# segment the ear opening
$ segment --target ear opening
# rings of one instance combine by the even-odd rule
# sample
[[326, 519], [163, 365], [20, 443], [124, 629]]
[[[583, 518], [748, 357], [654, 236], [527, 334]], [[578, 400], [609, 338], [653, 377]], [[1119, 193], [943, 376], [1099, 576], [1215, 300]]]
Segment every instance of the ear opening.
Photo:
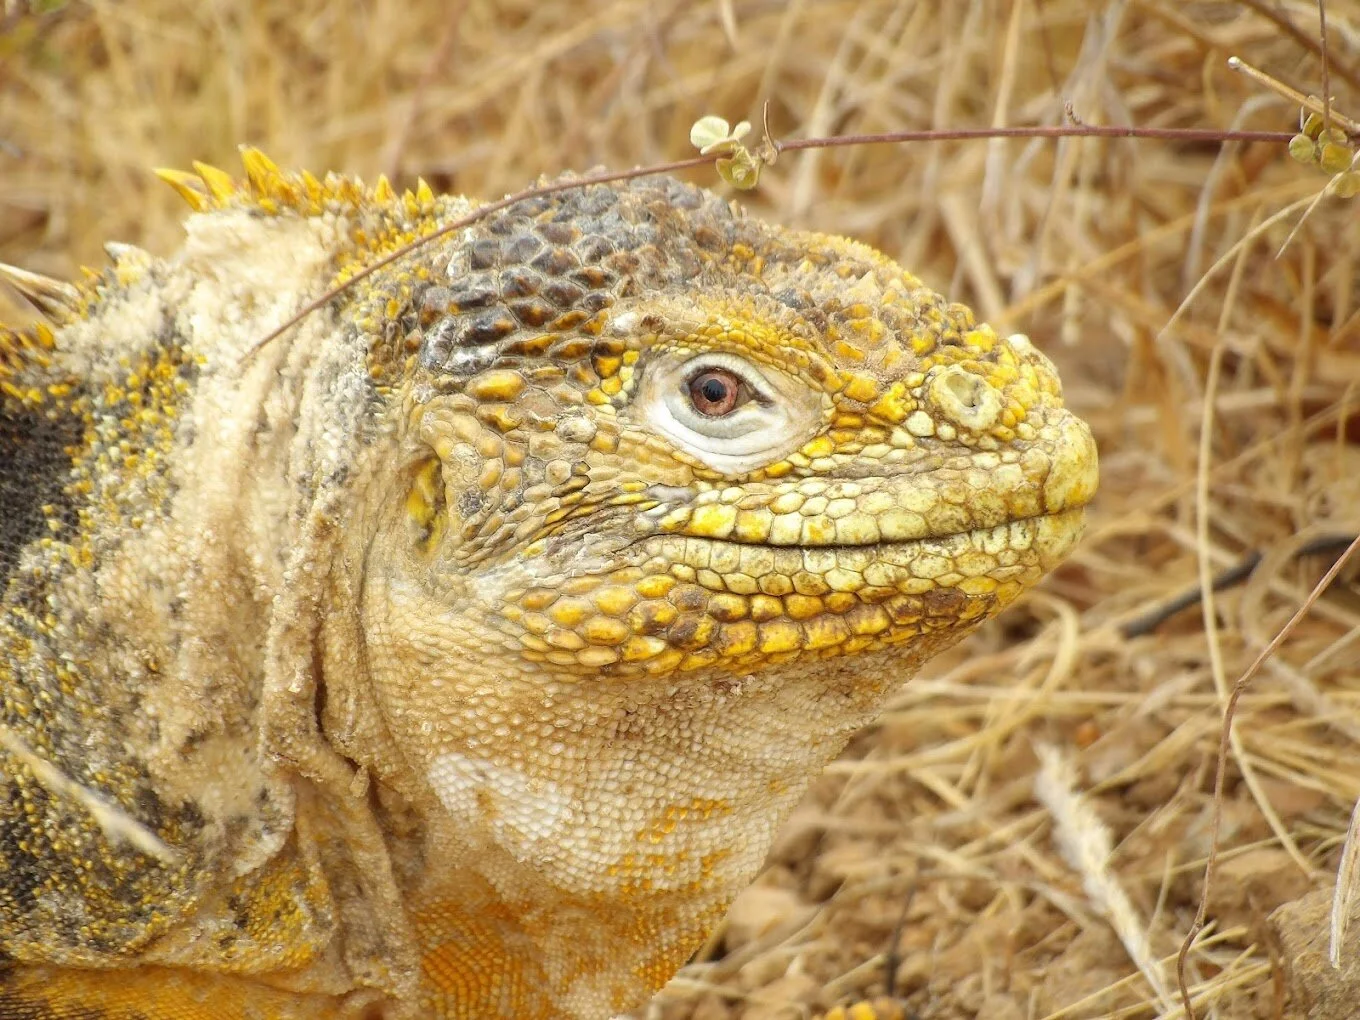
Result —
[[431, 453], [410, 468], [410, 480], [406, 495], [405, 506], [414, 544], [424, 552], [430, 552], [437, 548], [444, 535], [448, 519], [448, 507], [442, 473], [442, 465], [437, 456]]

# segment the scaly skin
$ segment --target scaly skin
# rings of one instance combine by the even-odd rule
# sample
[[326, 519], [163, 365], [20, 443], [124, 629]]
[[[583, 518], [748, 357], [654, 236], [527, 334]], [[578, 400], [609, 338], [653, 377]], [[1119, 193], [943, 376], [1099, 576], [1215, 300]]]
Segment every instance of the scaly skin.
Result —
[[165, 261], [119, 246], [112, 269], [77, 288], [20, 279], [56, 326], [0, 333], [0, 569], [0, 1019], [213, 1020], [242, 1017], [603, 1018], [641, 1003], [681, 965], [756, 871], [775, 831], [815, 774], [922, 663], [1010, 603], [1073, 548], [1097, 475], [1089, 429], [1063, 407], [1053, 367], [1022, 337], [1002, 339], [866, 246], [759, 224], [703, 191], [662, 178], [572, 190], [515, 204], [369, 276], [254, 354], [256, 341], [306, 302], [390, 250], [473, 209], [469, 200], [285, 173], [247, 149], [245, 184], [211, 168], [163, 175], [197, 208], [181, 251]]

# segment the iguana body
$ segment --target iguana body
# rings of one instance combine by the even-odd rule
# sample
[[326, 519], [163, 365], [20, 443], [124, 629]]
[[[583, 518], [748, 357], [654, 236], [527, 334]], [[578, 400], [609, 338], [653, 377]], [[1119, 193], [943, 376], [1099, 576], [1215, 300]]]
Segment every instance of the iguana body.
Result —
[[6, 575], [0, 623], [0, 1019], [211, 1020], [244, 1017], [602, 1018], [641, 1003], [681, 965], [759, 866], [775, 830], [818, 770], [921, 663], [1009, 603], [1071, 549], [1096, 478], [1090, 431], [1063, 408], [1053, 368], [1022, 338], [1003, 340], [872, 250], [845, 240], [760, 225], [708, 193], [663, 178], [585, 187], [517, 203], [371, 274], [268, 344], [257, 343], [300, 307], [402, 243], [472, 210], [467, 200], [283, 173], [249, 149], [243, 185], [214, 170], [168, 177], [196, 206], [182, 250], [164, 261], [124, 247], [103, 276], [41, 295], [55, 325], [0, 333], [0, 564]]

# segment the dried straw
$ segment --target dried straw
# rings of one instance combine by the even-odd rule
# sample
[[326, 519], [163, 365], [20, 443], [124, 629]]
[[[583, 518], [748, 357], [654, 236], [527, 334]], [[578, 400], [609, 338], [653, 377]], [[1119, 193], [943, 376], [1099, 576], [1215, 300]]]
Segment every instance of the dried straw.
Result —
[[[918, 679], [815, 787], [774, 850], [763, 883], [816, 910], [814, 921], [776, 927], [777, 939], [739, 944], [743, 907], [649, 1012], [663, 1020], [791, 1017], [885, 989], [884, 963], [909, 892], [893, 990], [929, 1019], [1169, 1016], [1164, 985], [1203, 892], [1224, 691], [1290, 617], [1336, 554], [1314, 540], [1360, 531], [1360, 299], [1355, 205], [1319, 196], [1328, 179], [1275, 146], [1003, 139], [786, 153], [744, 201], [760, 217], [865, 239], [1007, 329], [1025, 331], [1061, 365], [1068, 401], [1094, 425], [1104, 476], [1085, 545], [1041, 590]], [[1299, 110], [1226, 66], [1233, 54], [1307, 93], [1323, 93], [1313, 0], [992, 0], [988, 3], [910, 4], [895, 0], [497, 1], [275, 0], [47, 2], [39, 15], [0, 5], [0, 260], [67, 278], [114, 239], [165, 251], [175, 243], [182, 207], [147, 168], [234, 160], [237, 143], [255, 142], [280, 161], [497, 197], [564, 168], [619, 167], [689, 156], [688, 127], [704, 113], [758, 123], [765, 99], [778, 135], [1063, 123], [1066, 103], [1083, 123], [1293, 130]], [[1355, 669], [1360, 594], [1350, 569], [1324, 593], [1239, 700], [1221, 807], [1221, 846], [1203, 934], [1191, 950], [1187, 976], [1197, 1009], [1228, 1020], [1274, 1017], [1298, 979], [1272, 951], [1271, 911], [1334, 879], [1360, 787], [1360, 670]], [[1355, 54], [1360, 8], [1336, 1], [1329, 8], [1331, 109], [1360, 117]], [[1210, 607], [1162, 608], [1249, 557], [1260, 558], [1248, 581], [1218, 590]], [[1063, 781], [1037, 802], [1041, 744], [1051, 748]]]

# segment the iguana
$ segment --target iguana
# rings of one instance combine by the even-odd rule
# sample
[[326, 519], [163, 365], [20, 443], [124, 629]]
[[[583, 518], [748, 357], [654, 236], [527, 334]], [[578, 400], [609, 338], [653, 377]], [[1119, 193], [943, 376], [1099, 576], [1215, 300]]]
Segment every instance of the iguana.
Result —
[[[211, 167], [162, 174], [194, 207], [183, 246], [167, 259], [115, 244], [110, 268], [75, 286], [8, 269], [48, 321], [0, 334], [0, 1020], [237, 1020], [241, 1018], [605, 1018], [643, 1003], [693, 952], [758, 868], [777, 828], [813, 778], [921, 664], [999, 611], [1071, 551], [1097, 478], [1090, 430], [1064, 407], [1053, 366], [1024, 336], [1002, 338], [872, 249], [849, 240], [762, 224], [712, 193], [663, 177], [578, 185], [523, 200], [436, 236], [479, 206], [465, 198], [286, 171], [247, 148], [242, 181]], [[353, 285], [265, 344], [296, 310], [346, 280]], [[419, 236], [431, 242], [367, 275], [362, 270]]]

